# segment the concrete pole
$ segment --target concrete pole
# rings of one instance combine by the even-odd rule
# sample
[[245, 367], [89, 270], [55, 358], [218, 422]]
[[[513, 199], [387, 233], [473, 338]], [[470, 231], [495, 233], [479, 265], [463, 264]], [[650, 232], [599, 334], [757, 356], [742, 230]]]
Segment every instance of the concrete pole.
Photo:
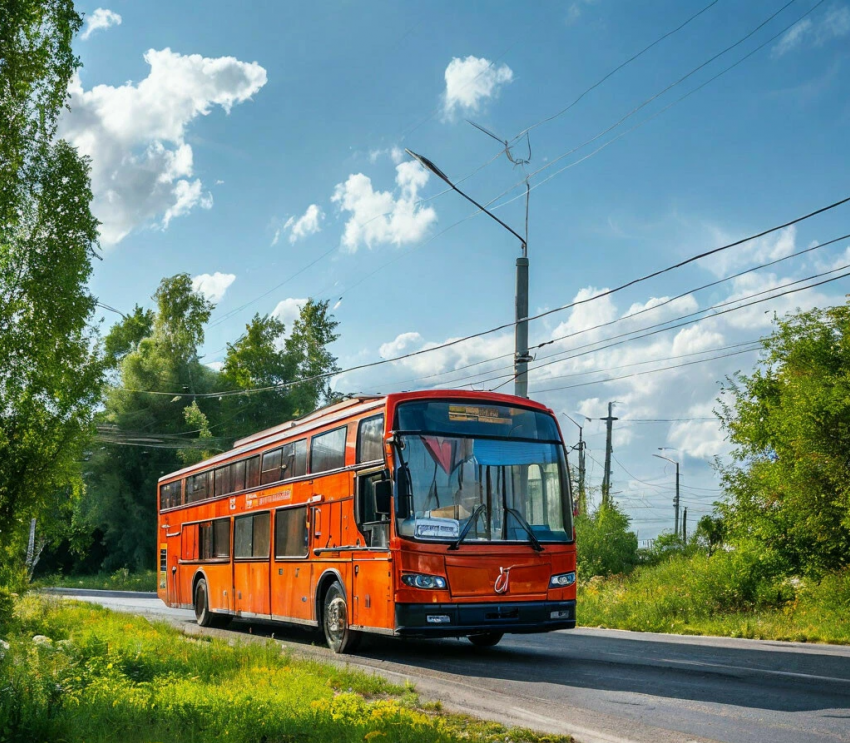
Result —
[[585, 479], [586, 475], [585, 452], [585, 445], [582, 437], [583, 431], [582, 427], [579, 427], [579, 511], [582, 515], [587, 513], [586, 498], [586, 488]]
[[679, 534], [679, 521], [680, 499], [680, 469], [679, 462], [676, 462], [676, 472], [675, 495], [674, 503], [675, 521], [675, 532], [678, 537]]
[[528, 315], [528, 282], [529, 260], [525, 255], [516, 259], [516, 290], [515, 299], [516, 313], [515, 340], [515, 396], [528, 398], [528, 380], [527, 376], [528, 356], [528, 323], [526, 319]]
[[606, 422], [606, 445], [605, 460], [602, 490], [602, 505], [607, 506], [609, 502], [612, 474], [612, 465], [611, 461], [612, 455], [612, 443], [613, 421], [618, 420], [618, 418], [612, 416], [613, 408], [613, 402], [608, 402], [608, 417], [601, 419]]

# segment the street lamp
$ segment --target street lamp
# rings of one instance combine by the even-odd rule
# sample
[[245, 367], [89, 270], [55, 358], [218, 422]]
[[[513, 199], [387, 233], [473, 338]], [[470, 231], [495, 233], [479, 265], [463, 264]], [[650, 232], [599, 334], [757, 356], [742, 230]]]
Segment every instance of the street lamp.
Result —
[[472, 198], [461, 190], [430, 160], [405, 148], [406, 153], [443, 181], [455, 191], [519, 239], [521, 244], [521, 256], [516, 259], [515, 326], [515, 394], [520, 397], [528, 397], [528, 382], [527, 377], [528, 363], [531, 359], [528, 352], [528, 271], [527, 244], [526, 239]]
[[[675, 533], [678, 538], [679, 534], [679, 519], [680, 497], [680, 467], [679, 462], [658, 454], [651, 455], [674, 464], [676, 468], [675, 493], [674, 502], [674, 513]], [[666, 449], [668, 447], [658, 447], [659, 451]]]

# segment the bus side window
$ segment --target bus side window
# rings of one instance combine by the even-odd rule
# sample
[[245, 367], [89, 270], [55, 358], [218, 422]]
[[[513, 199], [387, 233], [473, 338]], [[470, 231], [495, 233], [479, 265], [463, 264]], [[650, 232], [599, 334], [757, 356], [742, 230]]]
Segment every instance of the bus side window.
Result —
[[359, 476], [357, 482], [356, 517], [358, 528], [363, 535], [367, 546], [378, 547], [388, 547], [389, 531], [389, 517], [385, 514], [377, 514], [375, 506], [375, 484], [387, 478], [387, 472], [381, 471]]
[[383, 445], [383, 426], [384, 420], [383, 415], [379, 415], [361, 420], [359, 424], [357, 443], [357, 463], [380, 461], [384, 460]]
[[281, 448], [263, 453], [262, 465], [261, 484], [267, 484], [279, 481], [281, 478], [281, 470], [282, 450]]
[[200, 560], [210, 560], [213, 556], [213, 536], [212, 523], [209, 522], [199, 524], [199, 528]]
[[192, 561], [198, 559], [198, 523], [193, 524], [187, 524], [183, 526], [181, 538], [181, 560]]
[[313, 474], [345, 467], [346, 425], [338, 428], [312, 437], [311, 442], [311, 456], [310, 469]]
[[275, 511], [275, 558], [299, 557], [303, 558], [308, 555], [307, 506], [292, 507]]
[[230, 492], [238, 492], [245, 489], [245, 474], [246, 464], [245, 460], [241, 460], [230, 465], [231, 471], [231, 488]]
[[245, 487], [249, 489], [256, 487], [260, 484], [259, 460], [259, 456], [255, 456], [246, 460], [246, 480]]
[[270, 512], [266, 512], [237, 517], [234, 521], [234, 547], [233, 552], [235, 558], [268, 558], [270, 543]]

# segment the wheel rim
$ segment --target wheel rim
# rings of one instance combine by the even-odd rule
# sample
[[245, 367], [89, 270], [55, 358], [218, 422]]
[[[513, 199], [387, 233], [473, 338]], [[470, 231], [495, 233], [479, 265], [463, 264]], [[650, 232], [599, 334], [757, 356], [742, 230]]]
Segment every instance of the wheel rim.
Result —
[[345, 602], [342, 597], [336, 596], [329, 602], [325, 615], [325, 629], [328, 640], [335, 646], [339, 646], [342, 642], [344, 638], [346, 630], [347, 615]]

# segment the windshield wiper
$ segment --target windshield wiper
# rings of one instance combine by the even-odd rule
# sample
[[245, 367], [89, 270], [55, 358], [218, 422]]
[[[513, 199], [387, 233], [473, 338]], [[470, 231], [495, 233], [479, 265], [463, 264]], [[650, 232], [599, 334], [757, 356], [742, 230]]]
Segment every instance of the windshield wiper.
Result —
[[473, 511], [469, 519], [460, 534], [458, 538], [448, 549], [451, 550], [457, 550], [468, 534], [472, 527], [476, 522], [479, 516], [486, 508], [486, 503], [480, 503]]
[[540, 543], [533, 531], [531, 527], [521, 514], [516, 509], [504, 506], [504, 510], [515, 517], [518, 522], [528, 535], [530, 543], [534, 550], [539, 552], [544, 550], [543, 546]]

